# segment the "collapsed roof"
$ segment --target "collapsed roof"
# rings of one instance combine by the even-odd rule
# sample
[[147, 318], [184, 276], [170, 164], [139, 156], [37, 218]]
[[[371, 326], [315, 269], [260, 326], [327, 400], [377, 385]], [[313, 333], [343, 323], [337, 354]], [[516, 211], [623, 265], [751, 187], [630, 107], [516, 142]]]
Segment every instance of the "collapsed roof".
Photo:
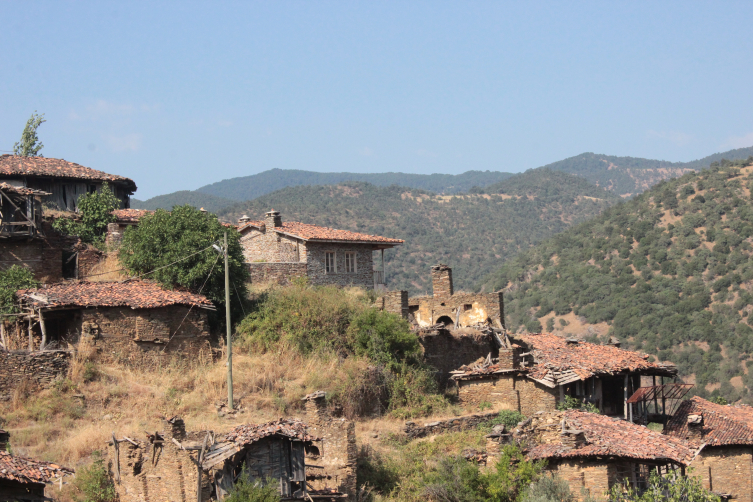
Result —
[[22, 301], [25, 305], [34, 309], [43, 309], [79, 307], [129, 307], [134, 309], [155, 308], [173, 305], [184, 305], [213, 310], [214, 306], [210, 300], [203, 296], [184, 291], [170, 290], [166, 289], [156, 282], [132, 279], [121, 282], [71, 282], [51, 284], [32, 289], [23, 289], [16, 292], [17, 298]]
[[688, 465], [694, 456], [694, 451], [683, 441], [677, 438], [663, 435], [647, 428], [623, 420], [602, 415], [574, 410], [562, 411], [561, 429], [564, 434], [583, 434], [585, 440], [582, 445], [560, 442], [540, 444], [529, 450], [528, 457], [533, 460], [559, 458], [618, 457], [660, 463], [670, 462], [681, 465]]

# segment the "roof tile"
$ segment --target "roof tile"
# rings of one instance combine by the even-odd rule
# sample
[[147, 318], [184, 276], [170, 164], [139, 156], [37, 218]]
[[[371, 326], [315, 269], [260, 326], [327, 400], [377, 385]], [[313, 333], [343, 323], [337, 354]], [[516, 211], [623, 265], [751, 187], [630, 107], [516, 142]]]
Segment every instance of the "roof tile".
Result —
[[703, 415], [702, 442], [712, 446], [735, 445], [753, 445], [753, 407], [745, 405], [722, 405], [716, 404], [696, 396], [689, 400], [683, 401], [667, 425], [666, 434], [684, 439], [689, 437], [687, 422], [689, 415]]
[[10, 176], [14, 175], [27, 176], [34, 176], [57, 177], [120, 183], [128, 184], [130, 191], [136, 191], [136, 186], [133, 180], [122, 176], [109, 174], [61, 159], [38, 157], [26, 157], [8, 154], [0, 155], [0, 176]]
[[117, 218], [117, 222], [130, 223], [136, 223], [143, 217], [154, 213], [154, 211], [142, 209], [118, 209], [111, 212]]
[[73, 474], [73, 470], [48, 462], [34, 460], [24, 457], [14, 455], [0, 450], [0, 479], [25, 483], [50, 483], [56, 478], [67, 475]]

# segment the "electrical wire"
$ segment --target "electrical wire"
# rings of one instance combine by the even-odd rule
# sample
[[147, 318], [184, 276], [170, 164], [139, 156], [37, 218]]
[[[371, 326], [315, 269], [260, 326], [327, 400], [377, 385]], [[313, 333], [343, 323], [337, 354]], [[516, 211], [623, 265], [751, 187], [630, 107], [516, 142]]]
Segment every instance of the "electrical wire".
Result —
[[[138, 275], [126, 278], [122, 282], [129, 280], [136, 279], [151, 274], [160, 270], [168, 267], [192, 257], [211, 248], [213, 246], [211, 245], [190, 255], [184, 257], [180, 259], [163, 266], [157, 268], [151, 271]], [[91, 277], [99, 276], [121, 271], [126, 271], [129, 269], [123, 268], [110, 271], [96, 274], [92, 274], [84, 276], [79, 279], [85, 279]]]

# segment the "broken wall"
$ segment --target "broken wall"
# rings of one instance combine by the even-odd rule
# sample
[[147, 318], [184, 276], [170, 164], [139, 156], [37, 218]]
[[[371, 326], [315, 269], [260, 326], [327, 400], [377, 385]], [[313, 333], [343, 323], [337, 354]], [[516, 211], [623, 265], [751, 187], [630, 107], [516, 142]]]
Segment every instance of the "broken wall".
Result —
[[482, 378], [463, 380], [457, 380], [459, 403], [466, 407], [480, 407], [482, 403], [489, 403], [495, 408], [520, 411], [525, 417], [530, 417], [535, 413], [541, 411], [556, 411], [557, 398], [554, 390], [544, 386], [525, 377], [511, 373], [499, 375], [489, 375]]
[[494, 327], [504, 328], [504, 318], [503, 297], [501, 292], [493, 293], [480, 294], [460, 293], [445, 297], [421, 297], [409, 299], [409, 309], [417, 324], [422, 327], [428, 327], [440, 322], [442, 318], [448, 318], [453, 325], [457, 323], [460, 327], [472, 326], [477, 324], [490, 322]]
[[7, 269], [15, 265], [29, 269], [37, 280], [43, 283], [59, 282], [63, 280], [62, 250], [47, 246], [41, 238], [21, 241], [4, 241], [0, 248], [0, 269]]
[[11, 395], [16, 388], [22, 384], [30, 386], [32, 391], [50, 387], [57, 378], [64, 378], [67, 374], [72, 356], [72, 352], [59, 350], [30, 352], [21, 350], [17, 351], [6, 351], [0, 350], [0, 394]]
[[417, 330], [417, 334], [422, 348], [424, 361], [438, 370], [437, 376], [442, 389], [447, 384], [451, 371], [456, 370], [462, 366], [472, 363], [480, 358], [485, 358], [491, 353], [492, 357], [496, 357], [497, 350], [496, 346], [489, 335], [471, 329], [455, 331], [435, 327], [430, 329]]

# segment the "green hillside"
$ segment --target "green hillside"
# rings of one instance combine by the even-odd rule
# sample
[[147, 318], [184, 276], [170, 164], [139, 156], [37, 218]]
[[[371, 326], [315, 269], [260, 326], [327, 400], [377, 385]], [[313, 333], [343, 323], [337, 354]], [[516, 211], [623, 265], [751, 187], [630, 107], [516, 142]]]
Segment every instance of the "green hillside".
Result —
[[571, 175], [541, 171], [533, 171], [515, 178], [521, 178], [504, 195], [492, 194], [439, 195], [399, 186], [381, 187], [365, 183], [346, 183], [334, 186], [290, 187], [231, 207], [220, 212], [220, 217], [235, 222], [243, 213], [256, 220], [271, 208], [281, 211], [284, 221], [298, 221], [404, 239], [405, 245], [386, 252], [388, 284], [391, 289], [406, 289], [414, 293], [430, 292], [429, 267], [439, 261], [453, 265], [456, 288], [471, 290], [489, 271], [517, 253], [577, 223], [593, 217], [620, 198]]
[[753, 228], [753, 170], [753, 156], [746, 161], [714, 163], [709, 170], [688, 173], [677, 179], [661, 183], [634, 199], [607, 209], [603, 214], [552, 238], [510, 260], [484, 281], [484, 290], [504, 290], [507, 327], [517, 330], [539, 331], [543, 329], [602, 337], [616, 336], [632, 347], [677, 363], [682, 374], [696, 382], [700, 394], [719, 393], [731, 400], [752, 398], [753, 378], [753, 328], [753, 265], [751, 261]]
[[170, 210], [173, 206], [187, 204], [199, 208], [204, 208], [208, 211], [215, 213], [220, 210], [235, 203], [235, 201], [225, 198], [200, 192], [184, 190], [154, 197], [144, 201], [132, 198], [131, 201], [131, 207], [135, 209], [142, 209], [155, 210], [160, 208]]

